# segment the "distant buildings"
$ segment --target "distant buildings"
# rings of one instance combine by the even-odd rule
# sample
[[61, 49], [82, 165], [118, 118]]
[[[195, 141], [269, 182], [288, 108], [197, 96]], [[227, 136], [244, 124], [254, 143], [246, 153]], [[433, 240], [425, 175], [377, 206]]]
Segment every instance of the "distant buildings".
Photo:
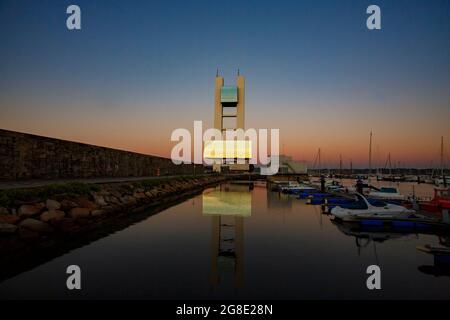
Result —
[[280, 166], [279, 167], [279, 174], [307, 174], [307, 166], [306, 162], [293, 160], [291, 156], [281, 155], [279, 157]]

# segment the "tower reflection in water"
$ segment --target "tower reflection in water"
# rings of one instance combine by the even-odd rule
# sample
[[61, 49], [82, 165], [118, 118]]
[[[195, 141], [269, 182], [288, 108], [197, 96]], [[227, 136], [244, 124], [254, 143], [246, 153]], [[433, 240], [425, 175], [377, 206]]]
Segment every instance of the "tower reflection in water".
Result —
[[241, 288], [243, 284], [244, 252], [244, 219], [251, 216], [251, 205], [252, 195], [249, 191], [250, 186], [246, 184], [223, 184], [218, 187], [203, 194], [203, 215], [211, 217], [211, 264], [210, 283], [213, 289], [225, 282], [227, 278], [231, 276], [235, 288]]

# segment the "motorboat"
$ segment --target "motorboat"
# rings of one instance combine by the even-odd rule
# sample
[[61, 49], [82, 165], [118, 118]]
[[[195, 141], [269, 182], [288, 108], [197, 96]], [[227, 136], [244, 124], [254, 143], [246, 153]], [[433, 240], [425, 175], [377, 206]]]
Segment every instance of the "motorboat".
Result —
[[281, 191], [282, 188], [287, 186], [289, 185], [289, 181], [272, 181], [272, 186], [271, 190], [274, 191]]
[[406, 197], [398, 192], [397, 188], [393, 187], [383, 187], [379, 188], [371, 187], [371, 189], [367, 195], [369, 197], [374, 199], [387, 200], [404, 200], [407, 198]]
[[432, 212], [440, 212], [444, 209], [450, 209], [450, 188], [435, 188], [434, 193], [434, 198], [429, 201], [422, 201], [418, 203], [420, 209], [425, 211]]
[[291, 189], [294, 189], [299, 187], [300, 185], [298, 182], [294, 181], [288, 181], [280, 185], [280, 190], [283, 192], [285, 192]]
[[[444, 177], [438, 177], [440, 178], [436, 178], [434, 179], [434, 183], [437, 187], [438, 186], [444, 185]], [[450, 184], [450, 176], [446, 176], [445, 178], [445, 182], [446, 184]]]
[[281, 186], [281, 191], [285, 193], [296, 194], [304, 192], [309, 192], [318, 190], [316, 188], [309, 185], [297, 183], [298, 182], [291, 182], [287, 185]]
[[[316, 194], [312, 193], [314, 194], [310, 194], [308, 204], [319, 205], [326, 205], [330, 210], [336, 206], [339, 206], [343, 208], [353, 208], [357, 205], [359, 200], [356, 196], [349, 195], [327, 194]], [[376, 206], [383, 206], [387, 202], [378, 199], [366, 198], [369, 204]]]
[[348, 204], [344, 207], [338, 206], [335, 207], [329, 212], [334, 216], [339, 219], [346, 220], [344, 219], [363, 218], [384, 218], [407, 217], [416, 212], [399, 205], [396, 205], [380, 201], [375, 205], [370, 203], [364, 196], [358, 193], [354, 193], [358, 200], [352, 204]]
[[325, 186], [327, 190], [327, 191], [332, 192], [348, 192], [348, 188], [345, 187], [338, 181], [333, 180], [331, 184], [326, 184]]

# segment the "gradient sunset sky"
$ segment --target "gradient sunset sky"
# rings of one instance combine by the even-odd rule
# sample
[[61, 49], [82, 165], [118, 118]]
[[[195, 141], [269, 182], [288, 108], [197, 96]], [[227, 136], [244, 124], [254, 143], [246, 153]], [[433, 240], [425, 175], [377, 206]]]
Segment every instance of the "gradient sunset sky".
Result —
[[[218, 66], [226, 84], [234, 85], [237, 67], [246, 78], [246, 128], [280, 128], [282, 152], [298, 159], [312, 161], [321, 146], [324, 160], [329, 166], [336, 166], [341, 153], [346, 167], [351, 158], [355, 166], [367, 166], [369, 131], [374, 131], [373, 145], [374, 163], [383, 165], [389, 151], [395, 164], [400, 160], [402, 166], [429, 166], [431, 161], [438, 165], [440, 137], [445, 136], [445, 149], [450, 150], [450, 0], [292, 1], [134, 1], [96, 0], [46, 1], [0, 0], [0, 128], [169, 157], [173, 144], [170, 140], [172, 130], [178, 128], [192, 129], [194, 120], [203, 120], [206, 128], [213, 124], [214, 77]], [[371, 4], [380, 5], [382, 12], [382, 31], [369, 31], [366, 27], [366, 8]], [[66, 27], [66, 7], [78, 3], [82, 12], [82, 31], [69, 31]]]

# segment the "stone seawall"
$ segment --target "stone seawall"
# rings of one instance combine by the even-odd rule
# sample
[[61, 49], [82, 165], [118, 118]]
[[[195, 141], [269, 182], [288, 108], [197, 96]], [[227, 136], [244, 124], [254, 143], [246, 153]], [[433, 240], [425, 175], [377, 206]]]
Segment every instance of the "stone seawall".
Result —
[[170, 206], [176, 201], [198, 193], [208, 186], [212, 186], [226, 180], [223, 176], [203, 176], [199, 177], [162, 178], [125, 183], [91, 185], [78, 183], [61, 185], [54, 185], [30, 189], [0, 191], [0, 264], [3, 268], [0, 272], [0, 280], [22, 269], [16, 265], [28, 261], [35, 264], [46, 256], [41, 252], [51, 252], [53, 247], [58, 247], [64, 251], [72, 241], [82, 242], [94, 232], [106, 236], [108, 224], [121, 225], [123, 229], [133, 220], [146, 218], [138, 215], [145, 214], [149, 210], [163, 206]]
[[[41, 179], [93, 178], [106, 177], [143, 177], [147, 176], [192, 174], [194, 168], [190, 165], [174, 165], [171, 159], [86, 144], [16, 132], [0, 129], [0, 180]], [[202, 173], [203, 166], [195, 166], [196, 173]]]

